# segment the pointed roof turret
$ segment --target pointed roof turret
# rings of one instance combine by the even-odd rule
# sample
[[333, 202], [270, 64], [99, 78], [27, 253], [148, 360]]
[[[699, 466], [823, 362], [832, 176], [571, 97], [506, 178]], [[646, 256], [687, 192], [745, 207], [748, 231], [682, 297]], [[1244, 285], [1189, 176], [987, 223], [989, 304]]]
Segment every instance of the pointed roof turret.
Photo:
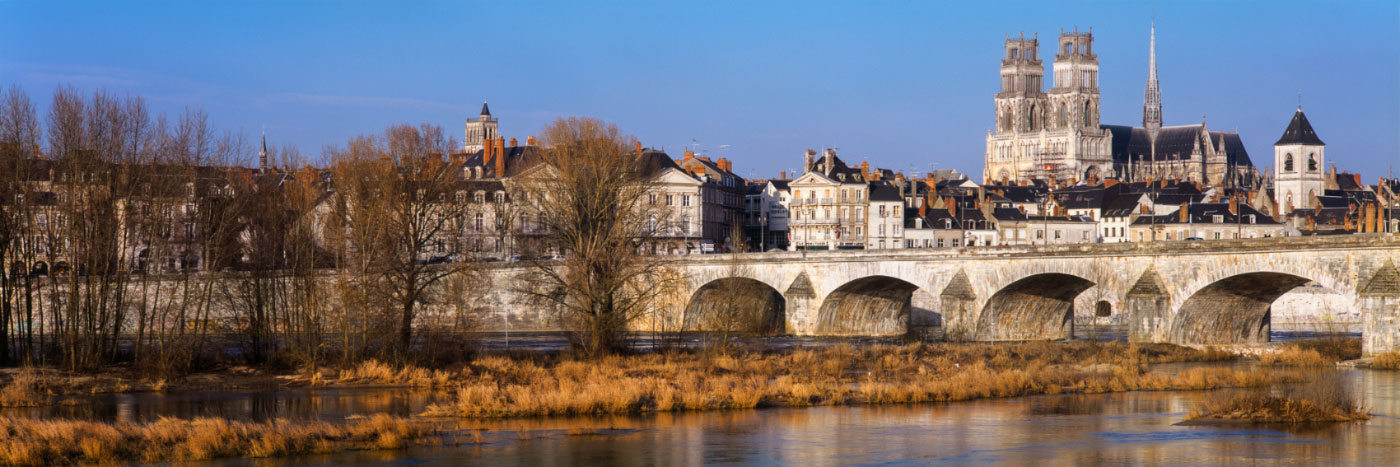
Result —
[[1322, 146], [1325, 145], [1318, 137], [1309, 122], [1305, 115], [1299, 106], [1287, 128], [1275, 145], [1297, 144]]
[[483, 116], [489, 116], [491, 115], [486, 100], [483, 100], [483, 104], [480, 115]]

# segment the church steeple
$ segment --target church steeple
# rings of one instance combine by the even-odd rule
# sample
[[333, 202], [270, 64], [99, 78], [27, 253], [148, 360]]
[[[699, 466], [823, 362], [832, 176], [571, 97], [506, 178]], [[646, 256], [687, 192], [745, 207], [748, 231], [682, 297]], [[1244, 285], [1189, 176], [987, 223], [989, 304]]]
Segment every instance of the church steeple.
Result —
[[491, 116], [487, 103], [484, 99], [480, 115], [481, 116], [487, 117]]
[[259, 168], [265, 171], [268, 167], [268, 152], [265, 134], [264, 131], [261, 138], [261, 148], [259, 154]]
[[1158, 85], [1157, 70], [1155, 54], [1155, 20], [1151, 26], [1149, 52], [1149, 70], [1145, 93], [1143, 109], [1143, 125], [1149, 133], [1150, 137], [1154, 140], [1162, 125], [1162, 115], [1160, 91]]

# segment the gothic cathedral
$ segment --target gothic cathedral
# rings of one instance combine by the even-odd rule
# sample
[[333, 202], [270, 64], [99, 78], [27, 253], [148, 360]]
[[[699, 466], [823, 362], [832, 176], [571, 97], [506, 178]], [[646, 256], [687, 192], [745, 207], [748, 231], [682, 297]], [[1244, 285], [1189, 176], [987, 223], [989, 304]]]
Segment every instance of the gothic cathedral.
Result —
[[1148, 78], [1143, 103], [1143, 126], [1101, 125], [1097, 56], [1093, 52], [1092, 28], [1089, 32], [1061, 32], [1055, 49], [1053, 85], [1048, 93], [1041, 90], [1044, 68], [1038, 56], [1038, 36], [1007, 38], [1000, 70], [1001, 87], [995, 98], [996, 128], [986, 136], [984, 183], [1002, 183], [1041, 179], [1075, 182], [1116, 178], [1126, 181], [1158, 179], [1180, 179], [1227, 186], [1258, 186], [1262, 179], [1254, 168], [1237, 132], [1210, 131], [1205, 123], [1162, 127], [1162, 100], [1157, 80], [1154, 25], [1150, 33]]

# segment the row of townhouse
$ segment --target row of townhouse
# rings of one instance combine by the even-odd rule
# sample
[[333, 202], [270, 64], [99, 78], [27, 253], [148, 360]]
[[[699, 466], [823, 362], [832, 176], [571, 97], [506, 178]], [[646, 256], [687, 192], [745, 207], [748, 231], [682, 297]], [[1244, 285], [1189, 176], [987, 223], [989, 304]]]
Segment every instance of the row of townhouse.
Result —
[[1253, 238], [1301, 235], [1291, 222], [1276, 216], [1267, 192], [1205, 186], [1193, 181], [1166, 180], [1123, 183], [1111, 178], [1092, 185], [1057, 186], [1053, 181], [1036, 180], [1004, 185], [980, 185], [953, 172], [927, 174], [923, 179], [907, 179], [901, 174], [863, 165], [851, 168], [832, 149], [825, 149], [818, 158], [816, 151], [806, 151], [803, 174], [792, 180], [783, 178], [753, 183], [748, 191], [745, 218], [751, 250], [781, 248], [796, 250], [932, 248], [973, 246], [1137, 242], [1203, 239]]

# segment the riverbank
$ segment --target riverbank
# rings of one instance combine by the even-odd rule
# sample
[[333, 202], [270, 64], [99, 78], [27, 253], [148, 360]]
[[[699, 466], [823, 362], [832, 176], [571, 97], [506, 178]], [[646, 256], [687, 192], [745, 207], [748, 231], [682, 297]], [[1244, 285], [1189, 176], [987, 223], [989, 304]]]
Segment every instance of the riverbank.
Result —
[[457, 389], [455, 402], [430, 406], [424, 415], [477, 418], [604, 414], [616, 415], [676, 411], [940, 402], [1046, 394], [1095, 393], [1147, 390], [1193, 390], [1260, 386], [1291, 381], [1288, 372], [1199, 367], [1174, 374], [1148, 373], [1149, 363], [1224, 361], [1236, 358], [1233, 354], [1175, 346], [1077, 342], [1069, 343], [1038, 342], [1014, 344], [916, 344], [900, 346], [836, 347], [783, 352], [716, 355], [693, 353], [663, 353], [613, 357], [585, 362], [566, 355], [529, 355], [481, 358], [470, 364], [471, 377]]
[[[384, 438], [408, 445], [438, 424], [565, 415], [630, 415], [761, 408], [890, 405], [1011, 398], [1019, 396], [1268, 387], [1308, 380], [1302, 367], [1326, 367], [1360, 350], [1353, 342], [1340, 341], [1288, 343], [1251, 358], [1253, 364], [1151, 367], [1155, 364], [1238, 361], [1239, 355], [1212, 349], [1195, 349], [1179, 346], [1084, 342], [1044, 342], [985, 344], [834, 345], [815, 349], [740, 349], [728, 354], [694, 351], [640, 353], [589, 360], [558, 352], [486, 353], [471, 361], [433, 369], [368, 361], [346, 369], [325, 368], [288, 375], [238, 366], [165, 383], [134, 379], [130, 373], [110, 372], [94, 376], [33, 369], [4, 371], [10, 380], [0, 391], [0, 400], [84, 404], [81, 394], [101, 391], [220, 394], [247, 388], [252, 392], [296, 388], [367, 388], [410, 387], [433, 396], [410, 411], [397, 411], [394, 420], [417, 430]], [[395, 447], [377, 437], [339, 435], [328, 429], [363, 423], [356, 416], [344, 423], [342, 417], [323, 420], [245, 420], [232, 432], [258, 434], [232, 438], [232, 448], [214, 451], [219, 456], [245, 457]], [[157, 423], [208, 425], [220, 419], [150, 419], [111, 423], [64, 421], [23, 432], [11, 430], [2, 442], [13, 447], [14, 458], [61, 462], [87, 462], [82, 445], [61, 445], [62, 438], [37, 438], [37, 433], [119, 433], [121, 442], [140, 442]], [[285, 451], [259, 447], [250, 439], [276, 438], [282, 431], [311, 441], [288, 441]], [[110, 443], [87, 447], [128, 460], [143, 460], [144, 450], [111, 447]], [[158, 459], [175, 460], [199, 458], [172, 440]], [[374, 413], [381, 409], [364, 407], [349, 414]]]
[[149, 423], [106, 423], [70, 420], [0, 419], [0, 465], [44, 465], [84, 463], [107, 464], [122, 462], [170, 462], [204, 460], [231, 457], [268, 457], [365, 449], [397, 449], [436, 431], [405, 419], [386, 415], [377, 415], [369, 418], [340, 424], [320, 422], [277, 420], [269, 422], [243, 422], [212, 418], [200, 418], [188, 420], [165, 418]]

